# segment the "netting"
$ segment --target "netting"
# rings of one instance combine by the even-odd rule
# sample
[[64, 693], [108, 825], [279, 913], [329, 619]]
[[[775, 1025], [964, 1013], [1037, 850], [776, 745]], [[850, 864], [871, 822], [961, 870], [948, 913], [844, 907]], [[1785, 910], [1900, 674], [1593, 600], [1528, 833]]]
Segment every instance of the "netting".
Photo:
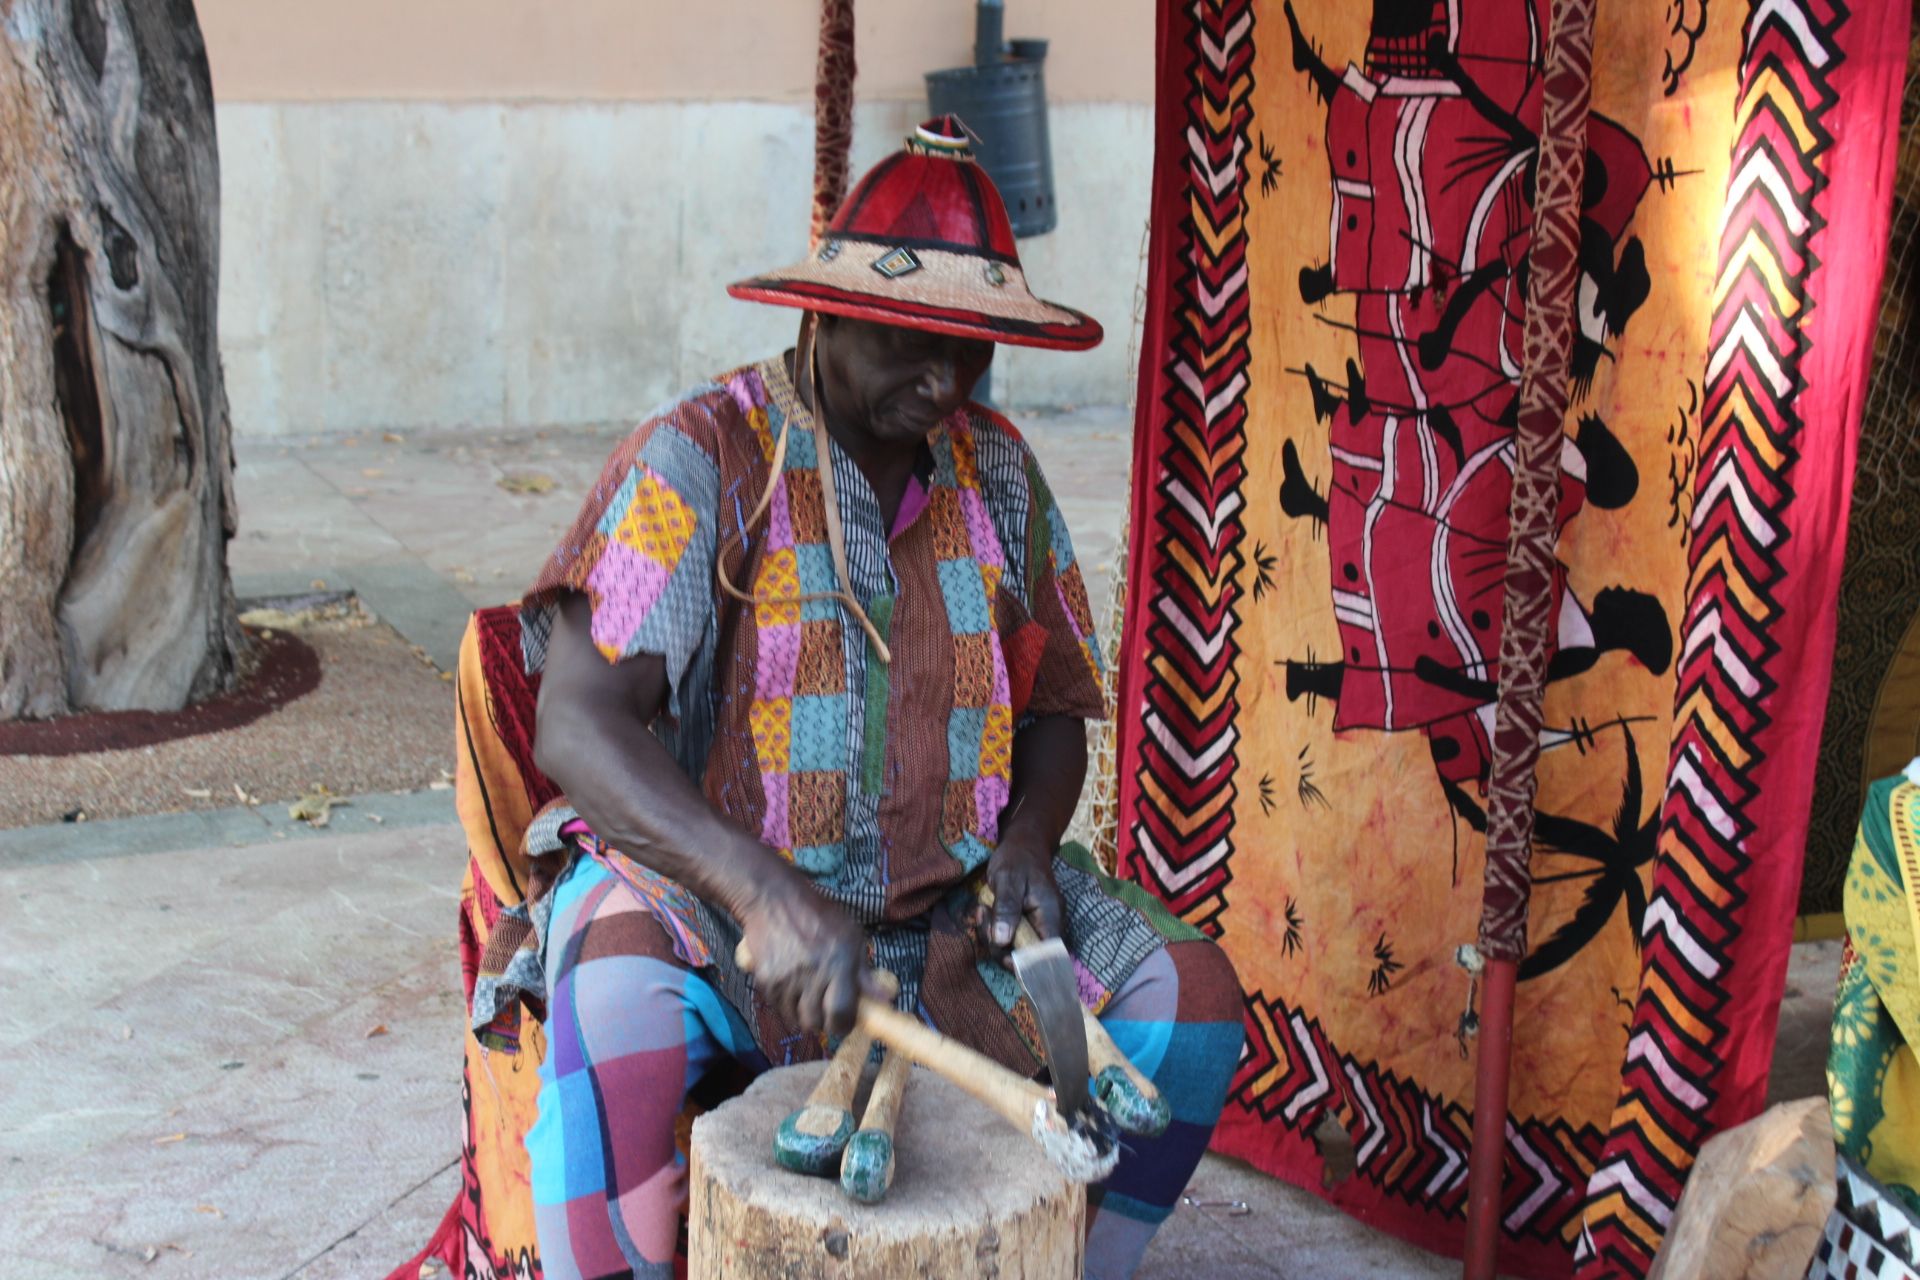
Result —
[[[1102, 628], [1105, 670], [1104, 690], [1105, 718], [1088, 729], [1089, 762], [1088, 775], [1068, 837], [1085, 844], [1102, 867], [1111, 872], [1116, 863], [1118, 786], [1116, 742], [1116, 687], [1120, 640], [1125, 611], [1133, 476], [1129, 465], [1127, 494], [1121, 506], [1120, 527], [1109, 597]], [[1151, 224], [1144, 224], [1139, 248], [1126, 369], [1129, 389], [1126, 420], [1131, 424], [1137, 411], [1137, 374], [1146, 309], [1146, 280]]]

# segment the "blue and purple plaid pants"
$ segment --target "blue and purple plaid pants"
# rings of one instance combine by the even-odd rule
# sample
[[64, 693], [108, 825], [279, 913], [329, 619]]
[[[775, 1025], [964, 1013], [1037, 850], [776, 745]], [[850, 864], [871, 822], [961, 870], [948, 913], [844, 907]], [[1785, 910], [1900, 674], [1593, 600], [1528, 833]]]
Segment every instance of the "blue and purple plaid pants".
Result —
[[[686, 1171], [675, 1145], [675, 1123], [688, 1092], [712, 1069], [735, 1066], [753, 1074], [769, 1067], [742, 1018], [713, 987], [677, 959], [662, 927], [597, 859], [579, 857], [556, 889], [549, 929], [547, 1055], [540, 1069], [539, 1118], [527, 1135], [540, 1252], [547, 1280], [670, 1279], [687, 1195]], [[1175, 1118], [1157, 1140], [1129, 1139], [1119, 1166], [1107, 1183], [1091, 1189], [1086, 1275], [1102, 1280], [1131, 1276], [1157, 1227], [1171, 1211], [1207, 1146], [1238, 1060], [1243, 1035], [1241, 990], [1223, 953], [1208, 941], [1182, 941], [1157, 950], [1114, 995], [1101, 1018], [1116, 1043], [1168, 1098]]]

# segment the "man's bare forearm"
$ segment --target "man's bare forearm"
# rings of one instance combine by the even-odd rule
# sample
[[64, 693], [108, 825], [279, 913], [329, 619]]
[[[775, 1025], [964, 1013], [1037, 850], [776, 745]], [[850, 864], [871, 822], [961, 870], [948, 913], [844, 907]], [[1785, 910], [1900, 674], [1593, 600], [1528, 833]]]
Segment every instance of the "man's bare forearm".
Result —
[[1050, 852], [1057, 848], [1071, 822], [1083, 787], [1087, 768], [1084, 720], [1067, 716], [1048, 716], [1035, 721], [1017, 734], [1013, 748], [1011, 794], [1000, 838], [1004, 840], [1029, 840]]
[[584, 597], [571, 596], [562, 603], [551, 640], [540, 696], [536, 734], [536, 764], [557, 784], [595, 832], [630, 857], [739, 918], [768, 893], [804, 887], [800, 873], [757, 839], [715, 810], [648, 726], [665, 702], [667, 683], [664, 660], [648, 654], [611, 665], [591, 646], [589, 609]]

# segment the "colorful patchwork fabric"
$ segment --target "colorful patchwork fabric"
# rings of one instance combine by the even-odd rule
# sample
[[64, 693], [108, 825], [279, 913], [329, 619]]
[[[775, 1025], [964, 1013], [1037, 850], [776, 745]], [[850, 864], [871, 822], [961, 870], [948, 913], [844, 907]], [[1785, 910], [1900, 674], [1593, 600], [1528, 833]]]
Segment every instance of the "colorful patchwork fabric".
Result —
[[[889, 530], [862, 471], [835, 446], [831, 463], [852, 588], [892, 650], [892, 664], [880, 664], [864, 633], [827, 594], [838, 590], [811, 418], [800, 404], [783, 359], [738, 369], [699, 389], [640, 427], [618, 448], [523, 606], [523, 648], [529, 672], [541, 670], [558, 597], [582, 591], [592, 605], [592, 640], [610, 662], [649, 652], [665, 658], [673, 692], [661, 736], [712, 804], [803, 870], [868, 929], [877, 949], [910, 989], [918, 989], [932, 933], [961, 930], [962, 882], [991, 855], [1010, 792], [1014, 735], [1035, 716], [1102, 714], [1099, 648], [1066, 524], [1031, 452], [1006, 420], [971, 404], [928, 437], [913, 495]], [[655, 912], [683, 922], [668, 932], [704, 947], [708, 977], [746, 1012], [773, 1061], [798, 1051], [731, 966], [735, 923], [596, 842], [590, 848], [618, 868]], [[1111, 992], [1163, 939], [1134, 909], [1112, 910], [1097, 880], [1066, 869], [1070, 918], [1084, 919], [1092, 989]], [[764, 518], [741, 528], [767, 488], [778, 441], [786, 433], [786, 456]], [[1009, 1007], [984, 980], [971, 982], [962, 1002]], [[714, 569], [723, 555], [730, 580], [747, 588], [752, 604], [720, 592]], [[935, 908], [950, 917], [947, 927], [928, 921]], [[1003, 1056], [1019, 1059], [1015, 1036]]]
[[[525, 1136], [543, 1272], [549, 1277], [672, 1277], [678, 1219], [686, 1209], [686, 1165], [674, 1147], [675, 1119], [691, 1089], [710, 1070], [755, 1076], [770, 1065], [748, 1026], [706, 974], [689, 971], [679, 948], [641, 906], [621, 891], [614, 870], [598, 859], [580, 859], [556, 887], [547, 976], [553, 990], [548, 1056], [539, 1065], [538, 1118]], [[1088, 1192], [1087, 1277], [1132, 1275], [1157, 1226], [1168, 1217], [1205, 1150], [1238, 1062], [1243, 1036], [1240, 989], [1220, 949], [1191, 940], [1154, 950], [1113, 994], [1102, 1019], [1109, 1033], [1168, 1101], [1172, 1122], [1158, 1138], [1128, 1138], [1113, 1176]]]
[[1894, 778], [1871, 785], [1845, 884], [1846, 949], [1836, 999], [1827, 1075], [1836, 1146], [1875, 1177], [1914, 1214], [1920, 1214], [1920, 1056], [1920, 867], [1920, 785]]

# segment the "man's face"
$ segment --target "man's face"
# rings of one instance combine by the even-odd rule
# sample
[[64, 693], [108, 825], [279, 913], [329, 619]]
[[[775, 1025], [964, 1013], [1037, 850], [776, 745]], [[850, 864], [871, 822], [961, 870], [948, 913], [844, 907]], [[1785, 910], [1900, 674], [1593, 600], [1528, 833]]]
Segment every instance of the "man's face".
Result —
[[837, 316], [823, 316], [820, 331], [820, 368], [830, 406], [864, 423], [878, 441], [915, 441], [927, 435], [968, 398], [992, 360], [993, 344], [984, 340], [961, 338]]

